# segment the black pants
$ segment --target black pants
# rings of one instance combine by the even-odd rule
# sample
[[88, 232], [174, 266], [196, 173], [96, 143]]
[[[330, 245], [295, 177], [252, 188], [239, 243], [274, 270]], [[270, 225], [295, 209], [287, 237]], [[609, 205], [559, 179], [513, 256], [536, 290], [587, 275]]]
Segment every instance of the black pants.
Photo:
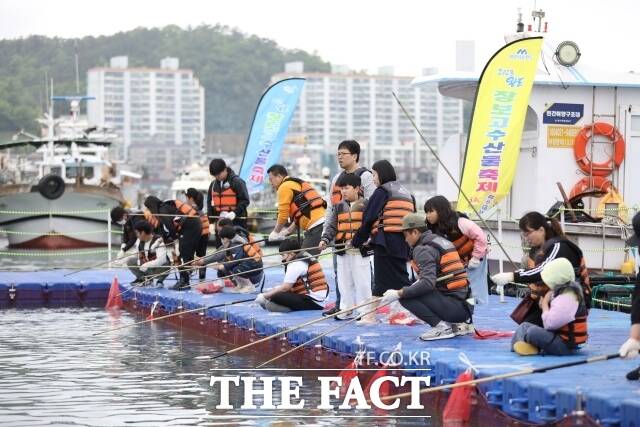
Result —
[[292, 292], [280, 292], [273, 295], [270, 299], [273, 303], [287, 307], [293, 311], [312, 310], [321, 310], [323, 307], [307, 295], [300, 294]]
[[305, 250], [310, 253], [308, 254], [314, 255], [318, 255], [321, 251], [317, 247], [319, 244], [322, 236], [323, 224], [319, 224], [305, 231], [304, 230], [303, 238], [301, 243], [301, 247], [304, 251], [305, 248], [315, 248], [313, 249], [309, 249]]
[[432, 291], [417, 298], [401, 299], [399, 301], [401, 305], [413, 314], [431, 326], [435, 326], [442, 320], [446, 322], [457, 323], [463, 322], [470, 318], [471, 308], [467, 303], [457, 298], [446, 295], [439, 291]]
[[[204, 257], [206, 254], [208, 241], [209, 239], [209, 234], [201, 235], [196, 248], [195, 253], [198, 257]], [[203, 266], [198, 270], [199, 274], [199, 279], [204, 280], [206, 276], [206, 267]]]
[[393, 289], [398, 290], [411, 284], [409, 278], [407, 270], [407, 261], [404, 259], [388, 255], [383, 247], [376, 245], [374, 255], [374, 284], [371, 295], [379, 297], [383, 295], [386, 290]]
[[[200, 239], [200, 235], [202, 230], [199, 218], [187, 218], [182, 227], [179, 234], [179, 248], [181, 260], [183, 264], [193, 261], [196, 250]], [[189, 283], [190, 272], [188, 265], [180, 273], [180, 278], [183, 283]]]

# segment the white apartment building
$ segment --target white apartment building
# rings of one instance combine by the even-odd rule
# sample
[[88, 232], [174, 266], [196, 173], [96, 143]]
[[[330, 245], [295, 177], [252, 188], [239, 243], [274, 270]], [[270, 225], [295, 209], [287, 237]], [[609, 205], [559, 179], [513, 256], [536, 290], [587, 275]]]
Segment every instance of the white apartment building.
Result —
[[129, 151], [131, 147], [155, 144], [166, 146], [173, 145], [180, 147], [174, 159], [169, 159], [168, 163], [175, 169], [180, 167], [181, 163], [188, 162], [199, 149], [205, 135], [205, 96], [204, 89], [191, 70], [179, 68], [179, 58], [164, 58], [159, 68], [129, 68], [127, 56], [111, 58], [110, 67], [91, 68], [88, 72], [88, 95], [97, 99], [88, 103], [88, 114], [90, 122], [113, 128], [124, 139], [120, 158], [129, 159]]
[[[393, 75], [393, 70], [389, 67], [379, 70], [378, 75], [355, 74], [343, 67], [334, 67], [332, 73], [305, 73], [301, 62], [287, 63], [284, 72], [272, 76], [272, 83], [288, 77], [303, 77], [307, 80], [289, 130], [289, 135], [295, 135], [306, 142], [305, 152], [316, 154], [323, 165], [336, 170], [335, 153], [339, 142], [345, 139], [355, 139], [362, 145], [361, 164], [370, 166], [374, 162], [381, 159], [388, 159], [402, 178], [409, 181], [435, 184], [436, 162], [393, 97], [392, 92], [396, 93], [434, 149], [443, 144], [450, 135], [463, 131], [463, 103], [459, 100], [441, 97], [435, 85], [429, 88], [413, 88], [410, 84], [413, 77]], [[434, 73], [436, 69], [427, 69], [426, 73]]]

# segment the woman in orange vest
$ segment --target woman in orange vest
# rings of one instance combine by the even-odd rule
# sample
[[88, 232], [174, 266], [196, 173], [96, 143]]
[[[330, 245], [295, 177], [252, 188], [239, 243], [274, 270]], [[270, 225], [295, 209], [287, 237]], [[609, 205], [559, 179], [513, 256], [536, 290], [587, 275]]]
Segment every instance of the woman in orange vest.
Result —
[[323, 308], [321, 304], [328, 296], [329, 288], [323, 271], [319, 262], [307, 252], [302, 249], [297, 239], [287, 239], [281, 242], [279, 249], [285, 268], [285, 275], [282, 284], [259, 294], [255, 300], [265, 310], [276, 312], [285, 312], [307, 310], [319, 310]]
[[[362, 225], [353, 237], [351, 243], [353, 247], [360, 248], [369, 240], [374, 250], [374, 284], [371, 295], [381, 297], [388, 289], [400, 289], [410, 284], [407, 268], [407, 263], [410, 258], [409, 247], [405, 241], [401, 230], [402, 218], [409, 213], [415, 212], [415, 201], [411, 193], [396, 181], [396, 174], [392, 165], [386, 160], [379, 160], [372, 165], [374, 181], [377, 187], [370, 198], [364, 213]], [[375, 322], [372, 317], [360, 322], [364, 324]]]
[[[210, 232], [209, 229], [210, 223], [207, 215], [203, 213], [204, 195], [194, 188], [188, 188], [185, 193], [188, 202], [197, 212], [201, 220], [201, 224], [202, 228], [200, 238], [196, 248], [195, 255], [201, 258], [205, 256], [209, 239]], [[206, 277], [206, 268], [199, 268], [199, 278], [202, 282]]]
[[550, 290], [538, 302], [542, 312], [543, 327], [527, 322], [523, 322], [516, 331], [512, 340], [512, 350], [521, 355], [533, 355], [541, 353], [552, 355], [569, 355], [580, 345], [585, 343], [587, 339], [587, 323], [578, 321], [582, 317], [586, 318], [587, 308], [583, 297], [582, 286], [575, 282], [576, 277], [573, 266], [570, 261], [565, 258], [557, 258], [545, 265], [541, 272], [542, 280]]
[[486, 304], [488, 300], [487, 269], [487, 262], [486, 257], [488, 248], [486, 235], [477, 224], [465, 217], [460, 215], [451, 208], [451, 204], [444, 196], [438, 195], [427, 200], [424, 206], [427, 222], [427, 228], [436, 234], [452, 242], [456, 248], [461, 259], [467, 268], [473, 296], [476, 300], [476, 304]]
[[245, 181], [237, 175], [232, 169], [228, 167], [223, 159], [217, 158], [210, 161], [210, 174], [215, 178], [210, 184], [207, 195], [207, 215], [213, 219], [222, 218], [228, 218], [232, 220], [234, 224], [246, 228], [247, 207], [249, 206], [250, 201]]

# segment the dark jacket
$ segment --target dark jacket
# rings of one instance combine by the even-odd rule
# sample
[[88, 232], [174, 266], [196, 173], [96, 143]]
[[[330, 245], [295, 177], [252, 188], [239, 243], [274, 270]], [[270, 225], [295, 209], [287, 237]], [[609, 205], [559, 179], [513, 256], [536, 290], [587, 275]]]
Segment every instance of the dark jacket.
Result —
[[535, 267], [529, 269], [516, 271], [514, 274], [514, 281], [517, 283], [542, 283], [541, 272], [548, 262], [558, 258], [564, 258], [568, 259], [576, 270], [577, 276], [580, 266], [581, 260], [583, 255], [581, 250], [576, 244], [565, 238], [560, 237], [556, 237], [545, 242], [540, 251], [535, 257]]
[[636, 278], [636, 282], [632, 298], [631, 319], [631, 324], [640, 324], [640, 272]]
[[122, 250], [126, 252], [133, 247], [137, 240], [137, 236], [135, 232], [135, 227], [137, 223], [144, 220], [144, 217], [141, 211], [137, 210], [127, 210], [128, 219], [123, 226], [122, 243], [126, 246]]
[[[233, 189], [236, 195], [237, 203], [235, 210], [236, 217], [247, 217], [247, 208], [250, 203], [250, 201], [245, 181], [236, 174], [231, 168], [227, 167], [228, 174], [227, 179], [223, 182], [214, 179], [210, 184], [207, 195], [207, 216], [217, 216], [221, 213], [212, 205], [212, 191], [221, 192], [229, 187]], [[236, 222], [234, 219], [234, 223], [239, 224], [246, 222], [245, 220]]]
[[[364, 214], [362, 226], [355, 234], [352, 240], [353, 247], [361, 247], [371, 235], [371, 229], [374, 222], [379, 218], [388, 199], [388, 193], [383, 187], [377, 187], [368, 201]], [[373, 238], [371, 242], [374, 247], [376, 255], [391, 256], [408, 260], [410, 256], [410, 251], [402, 233], [386, 233], [381, 227]]]

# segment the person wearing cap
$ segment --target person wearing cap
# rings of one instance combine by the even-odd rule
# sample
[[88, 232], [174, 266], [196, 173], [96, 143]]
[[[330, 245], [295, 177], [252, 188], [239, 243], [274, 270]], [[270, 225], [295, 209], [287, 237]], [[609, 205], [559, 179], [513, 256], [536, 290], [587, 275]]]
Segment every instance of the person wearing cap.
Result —
[[246, 228], [247, 207], [249, 206], [250, 201], [245, 181], [237, 175], [232, 169], [228, 167], [223, 159], [217, 158], [211, 161], [209, 167], [211, 175], [215, 178], [210, 184], [207, 195], [207, 214], [209, 217], [224, 218], [228, 218], [232, 220], [234, 224]]
[[576, 280], [575, 271], [571, 262], [565, 258], [558, 258], [545, 265], [541, 272], [542, 281], [550, 290], [540, 298], [538, 303], [542, 312], [543, 328], [527, 321], [520, 324], [512, 339], [512, 350], [521, 355], [547, 354], [552, 355], [570, 355], [581, 345], [587, 341], [587, 321], [588, 309], [586, 305], [583, 288]]
[[[635, 256], [636, 266], [636, 282], [632, 298], [631, 319], [632, 325], [630, 331], [630, 335], [628, 339], [619, 349], [619, 353], [622, 358], [630, 359], [638, 356], [640, 349], [640, 273], [638, 270], [638, 265], [640, 258], [638, 255], [640, 243], [640, 212], [634, 215], [632, 222], [634, 234], [626, 243]], [[640, 367], [635, 369], [627, 374], [627, 379], [634, 380], [640, 379]]]
[[427, 229], [425, 216], [414, 212], [403, 217], [401, 228], [405, 239], [411, 250], [412, 264], [418, 275], [418, 280], [413, 283], [398, 290], [390, 289], [385, 292], [379, 304], [383, 305], [398, 300], [400, 304], [414, 315], [430, 325], [430, 329], [420, 336], [422, 340], [427, 341], [451, 338], [466, 333], [466, 330], [459, 334], [453, 324], [465, 322], [472, 317], [473, 306], [467, 301], [471, 295], [466, 270], [453, 243]]
[[[202, 226], [200, 238], [196, 246], [195, 255], [199, 258], [205, 257], [210, 234], [210, 223], [207, 215], [203, 211], [204, 197], [201, 192], [194, 188], [188, 188], [185, 192], [185, 194], [187, 201], [197, 212], [201, 220], [201, 226]], [[206, 268], [199, 268], [199, 276], [200, 282], [206, 278]]]

